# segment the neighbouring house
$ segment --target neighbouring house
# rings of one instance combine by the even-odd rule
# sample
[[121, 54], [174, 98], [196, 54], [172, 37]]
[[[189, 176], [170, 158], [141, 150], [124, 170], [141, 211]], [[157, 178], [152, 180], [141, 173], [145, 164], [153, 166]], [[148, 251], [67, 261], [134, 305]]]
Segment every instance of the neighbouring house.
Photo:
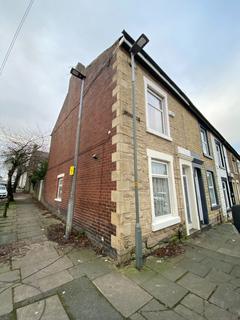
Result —
[[[153, 60], [146, 52], [142, 51], [136, 58], [136, 88], [137, 120], [138, 163], [140, 199], [140, 215], [144, 249], [156, 245], [160, 240], [174, 236], [183, 228], [188, 236], [206, 225], [223, 222], [233, 202], [229, 199], [229, 204], [225, 199], [226, 190], [230, 190], [228, 171], [229, 167], [226, 154], [238, 161], [240, 156], [200, 112], [183, 92]], [[130, 258], [135, 245], [135, 207], [134, 196], [131, 94], [131, 63], [129, 50], [135, 41], [124, 31], [122, 36], [111, 47], [101, 54], [87, 67], [81, 125], [81, 133], [74, 222], [75, 227], [84, 229], [93, 240], [105, 247], [109, 254], [121, 262]], [[43, 197], [45, 205], [59, 214], [66, 215], [71, 179], [69, 169], [73, 162], [74, 149], [81, 80], [71, 76], [67, 95], [53, 130], [50, 150], [48, 171], [46, 177]], [[239, 170], [234, 177], [236, 184], [239, 180]], [[235, 202], [239, 202], [239, 197], [235, 197]]]
[[240, 183], [239, 177], [240, 179], [239, 161], [232, 153], [227, 150], [227, 157], [229, 165], [228, 168], [228, 176], [230, 192], [230, 198], [233, 205], [238, 204], [240, 203], [240, 187], [239, 183]]
[[48, 161], [49, 153], [45, 151], [37, 150], [33, 150], [30, 158], [22, 175], [20, 176], [18, 184], [18, 188], [23, 190], [27, 192], [33, 192], [33, 188], [34, 186], [31, 180], [33, 175], [33, 174], [40, 165], [44, 162]]

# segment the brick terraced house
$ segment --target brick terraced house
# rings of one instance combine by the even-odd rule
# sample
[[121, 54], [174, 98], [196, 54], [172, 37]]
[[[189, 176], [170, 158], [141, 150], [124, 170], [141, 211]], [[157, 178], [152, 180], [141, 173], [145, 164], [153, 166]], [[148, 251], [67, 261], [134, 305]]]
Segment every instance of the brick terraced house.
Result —
[[[189, 235], [205, 226], [222, 222], [226, 218], [232, 204], [240, 201], [239, 186], [240, 178], [237, 166], [240, 156], [199, 111], [182, 91], [151, 58], [146, 52], [143, 51], [136, 56], [136, 87], [138, 162], [140, 207], [140, 215], [143, 239], [145, 249], [157, 244], [160, 240], [174, 236], [181, 228]], [[129, 258], [134, 250], [135, 242], [135, 209], [134, 194], [131, 92], [131, 61], [129, 51], [134, 41], [124, 30], [123, 35], [108, 49], [100, 55], [87, 67], [81, 124], [81, 136], [77, 179], [76, 202], [74, 213], [74, 225], [85, 230], [91, 238], [105, 247], [110, 255], [114, 257], [120, 262]], [[76, 127], [80, 90], [80, 80], [72, 76], [70, 80], [68, 92], [62, 108], [52, 133], [52, 137], [48, 170], [45, 182], [44, 195], [45, 205], [62, 215], [66, 215], [71, 179], [69, 169], [73, 162]], [[234, 189], [234, 202], [231, 193]]]

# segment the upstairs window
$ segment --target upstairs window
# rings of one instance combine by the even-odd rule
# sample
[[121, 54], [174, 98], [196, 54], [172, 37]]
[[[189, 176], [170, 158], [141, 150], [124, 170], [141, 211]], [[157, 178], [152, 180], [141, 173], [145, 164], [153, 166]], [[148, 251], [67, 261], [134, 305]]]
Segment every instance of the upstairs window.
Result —
[[208, 139], [207, 132], [205, 129], [201, 127], [200, 131], [201, 139], [202, 147], [204, 155], [210, 156], [210, 151]]
[[147, 131], [169, 140], [171, 140], [170, 136], [169, 123], [168, 115], [167, 96], [165, 92], [160, 88], [153, 83], [146, 79], [145, 80], [145, 85], [146, 93], [145, 91], [146, 99], [146, 113]]
[[238, 172], [238, 164], [235, 158], [233, 156], [232, 158], [233, 170], [236, 175]]
[[222, 147], [219, 141], [215, 140], [217, 141], [215, 141], [216, 145], [217, 159], [219, 167], [225, 168], [224, 158], [223, 151]]

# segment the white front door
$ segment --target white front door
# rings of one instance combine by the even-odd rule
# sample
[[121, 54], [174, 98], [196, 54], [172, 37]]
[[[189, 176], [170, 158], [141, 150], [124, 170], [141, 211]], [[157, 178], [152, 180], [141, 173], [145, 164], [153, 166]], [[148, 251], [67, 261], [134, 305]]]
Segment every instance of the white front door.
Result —
[[196, 195], [195, 191], [193, 175], [192, 162], [184, 159], [180, 159], [181, 176], [183, 193], [184, 206], [185, 216], [186, 230], [188, 235], [193, 232], [200, 229], [200, 225], [198, 213]]
[[222, 184], [224, 197], [226, 206], [227, 209], [231, 208], [230, 207], [229, 199], [228, 195], [227, 182], [224, 180], [222, 180]]

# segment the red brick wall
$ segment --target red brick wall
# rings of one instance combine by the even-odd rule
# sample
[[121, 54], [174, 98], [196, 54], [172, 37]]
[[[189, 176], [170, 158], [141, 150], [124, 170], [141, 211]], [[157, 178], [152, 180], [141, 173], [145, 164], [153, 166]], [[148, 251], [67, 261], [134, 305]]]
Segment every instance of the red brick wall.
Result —
[[[115, 234], [114, 226], [111, 223], [111, 211], [115, 211], [115, 204], [111, 202], [111, 190], [116, 190], [116, 183], [111, 181], [111, 173], [115, 168], [115, 164], [111, 162], [112, 153], [116, 151], [116, 146], [112, 144], [112, 137], [115, 133], [115, 129], [112, 129], [112, 104], [116, 101], [112, 96], [112, 91], [115, 86], [113, 79], [114, 71], [112, 66], [115, 59], [113, 54], [115, 45], [102, 54], [88, 66], [85, 84], [81, 130], [78, 177], [77, 181], [76, 202], [74, 217], [74, 224], [84, 229], [97, 241], [101, 241], [102, 237], [104, 238], [103, 245], [109, 249], [111, 246], [111, 234]], [[73, 164], [74, 145], [75, 139], [80, 87], [80, 80], [72, 77], [70, 81], [68, 93], [53, 131], [49, 159], [49, 166], [45, 181], [44, 196], [44, 200], [47, 205], [55, 209], [58, 209], [62, 214], [66, 214], [71, 178], [69, 175], [69, 167]], [[63, 193], [62, 202], [55, 202], [57, 187], [57, 174], [65, 173], [63, 184]], [[92, 158], [93, 153], [97, 155], [98, 159], [96, 160]]]

